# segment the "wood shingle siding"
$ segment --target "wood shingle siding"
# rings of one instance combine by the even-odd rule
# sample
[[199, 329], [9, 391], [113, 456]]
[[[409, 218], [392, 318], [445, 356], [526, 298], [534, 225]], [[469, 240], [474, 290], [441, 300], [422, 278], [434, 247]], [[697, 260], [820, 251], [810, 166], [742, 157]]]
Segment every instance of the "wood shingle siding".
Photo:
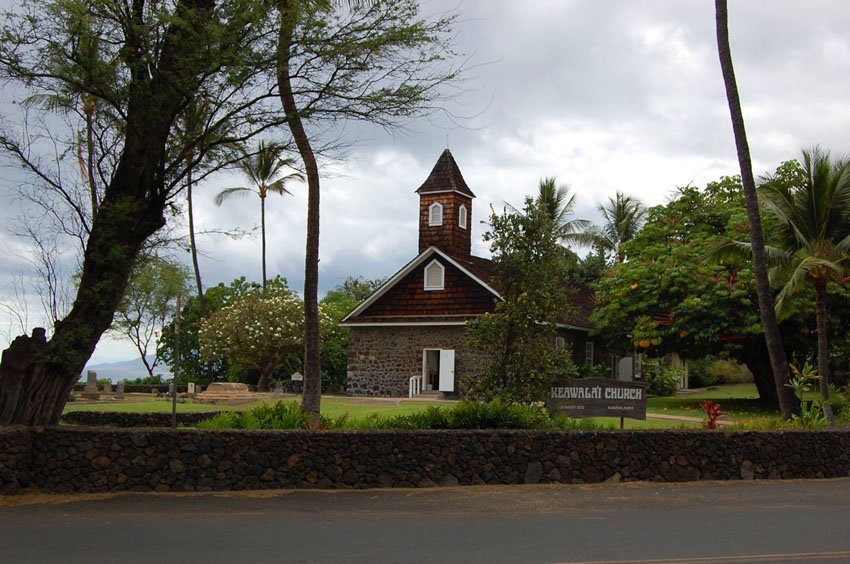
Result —
[[358, 316], [358, 321], [367, 321], [371, 318], [411, 317], [426, 316], [472, 316], [494, 311], [494, 295], [488, 291], [453, 265], [445, 261], [440, 262], [445, 268], [445, 290], [425, 291], [423, 268], [416, 268], [401, 280], [392, 288]]

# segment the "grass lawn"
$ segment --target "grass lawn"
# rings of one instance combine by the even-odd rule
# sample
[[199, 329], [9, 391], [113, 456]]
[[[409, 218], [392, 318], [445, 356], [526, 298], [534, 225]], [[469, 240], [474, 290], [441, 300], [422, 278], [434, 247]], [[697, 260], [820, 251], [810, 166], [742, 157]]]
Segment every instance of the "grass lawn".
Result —
[[[70, 402], [65, 405], [64, 413], [79, 411], [98, 411], [132, 413], [171, 412], [172, 408], [172, 400], [163, 398], [101, 402]], [[220, 411], [242, 409], [244, 406], [213, 405], [202, 403], [195, 403], [190, 400], [186, 401], [178, 400], [177, 411], [183, 413], [187, 412]]]
[[753, 384], [731, 384], [711, 387], [693, 391], [688, 391], [669, 397], [657, 397], [649, 398], [647, 404], [647, 413], [653, 413], [697, 417], [704, 417], [704, 411], [700, 406], [701, 401], [710, 400], [721, 405], [722, 411], [730, 417], [735, 418], [770, 416], [779, 415], [775, 410], [766, 407], [758, 400], [758, 392]]
[[[322, 413], [331, 418], [337, 418], [347, 413], [351, 419], [361, 418], [373, 413], [380, 413], [388, 416], [408, 414], [425, 409], [429, 405], [450, 405], [443, 402], [428, 402], [403, 400], [373, 401], [336, 396], [322, 396]], [[93, 403], [83, 402], [67, 402], [64, 412], [83, 411], [107, 411], [131, 413], [158, 412], [172, 412], [172, 402], [170, 398], [146, 398], [144, 399]], [[279, 400], [268, 399], [236, 405], [197, 403], [191, 400], [178, 400], [177, 412], [222, 411], [240, 411], [252, 408], [264, 403], [273, 403]], [[290, 396], [283, 399], [287, 401], [300, 401], [299, 397]]]

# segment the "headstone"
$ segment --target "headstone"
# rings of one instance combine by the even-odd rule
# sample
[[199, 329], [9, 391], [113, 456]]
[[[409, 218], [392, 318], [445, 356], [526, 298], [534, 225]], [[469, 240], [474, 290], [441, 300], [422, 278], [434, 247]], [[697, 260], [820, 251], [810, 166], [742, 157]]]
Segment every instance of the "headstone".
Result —
[[195, 389], [195, 383], [191, 382], [187, 384], [187, 390], [188, 394], [194, 396], [196, 392]]
[[124, 380], [120, 380], [122, 381], [119, 381], [116, 387], [116, 399], [124, 399], [125, 388], [125, 384]]
[[279, 380], [275, 382], [275, 386], [274, 393], [277, 396], [281, 396], [283, 393], [283, 382]]
[[100, 398], [100, 395], [97, 386], [97, 375], [95, 371], [89, 370], [87, 373], [87, 381], [84, 390], [81, 394], [83, 398], [96, 400]]
[[291, 375], [291, 379], [293, 392], [297, 394], [301, 392], [302, 384], [303, 380], [303, 376], [300, 372], [296, 372]]
[[84, 391], [89, 392], [98, 392], [97, 385], [97, 373], [90, 369], [87, 373], [87, 382]]
[[112, 388], [111, 383], [105, 383], [103, 386], [102, 392], [106, 394], [110, 393], [112, 392]]

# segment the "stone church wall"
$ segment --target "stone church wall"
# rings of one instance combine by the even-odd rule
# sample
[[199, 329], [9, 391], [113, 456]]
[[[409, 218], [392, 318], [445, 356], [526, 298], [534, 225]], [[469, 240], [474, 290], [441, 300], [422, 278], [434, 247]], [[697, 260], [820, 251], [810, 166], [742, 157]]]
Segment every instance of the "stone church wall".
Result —
[[371, 396], [407, 397], [410, 377], [422, 374], [423, 349], [452, 349], [456, 351], [455, 365], [456, 391], [462, 394], [466, 389], [466, 380], [470, 375], [482, 373], [486, 365], [486, 356], [482, 353], [471, 349], [467, 344], [464, 326], [384, 327], [350, 327], [347, 393], [352, 395]]

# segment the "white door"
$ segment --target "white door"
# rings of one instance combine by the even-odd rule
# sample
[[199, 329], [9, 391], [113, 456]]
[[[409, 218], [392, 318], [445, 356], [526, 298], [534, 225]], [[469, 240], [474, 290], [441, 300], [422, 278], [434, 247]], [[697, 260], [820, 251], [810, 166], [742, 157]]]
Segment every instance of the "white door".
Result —
[[439, 375], [439, 391], [446, 392], [455, 392], [455, 350], [440, 350]]
[[631, 356], [621, 358], [618, 363], [617, 379], [623, 381], [631, 381], [633, 378], [633, 360]]

